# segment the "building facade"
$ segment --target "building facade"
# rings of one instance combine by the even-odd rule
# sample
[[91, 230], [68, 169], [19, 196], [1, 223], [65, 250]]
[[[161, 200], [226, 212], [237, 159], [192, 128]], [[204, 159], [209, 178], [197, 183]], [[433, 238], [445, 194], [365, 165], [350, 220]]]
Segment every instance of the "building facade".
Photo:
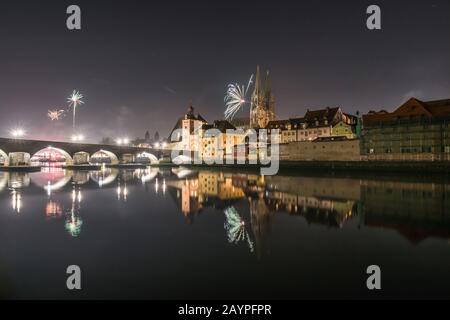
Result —
[[383, 111], [375, 112], [372, 111], [363, 116], [363, 131], [361, 141], [361, 152], [370, 160], [413, 161], [419, 161], [450, 160], [450, 99], [424, 102], [414, 98], [412, 98], [392, 112]]
[[203, 125], [208, 123], [200, 114], [195, 114], [193, 106], [189, 106], [189, 107], [185, 116], [179, 119], [171, 133], [169, 140], [173, 148], [175, 143], [179, 149], [190, 151], [199, 152], [201, 147], [201, 142], [199, 138], [199, 133]]
[[218, 120], [211, 124], [203, 124], [199, 132], [200, 142], [201, 140], [201, 147], [200, 151], [203, 159], [205, 160], [214, 159], [219, 160], [234, 159], [235, 146], [242, 145], [245, 141], [245, 132], [242, 130], [237, 130], [231, 123], [226, 120]]
[[319, 138], [334, 137], [344, 137], [348, 139], [353, 139], [357, 137], [356, 133], [356, 129], [358, 122], [358, 117], [344, 113], [340, 107], [328, 108], [312, 111], [308, 109], [304, 117], [300, 118], [294, 118], [286, 120], [269, 121], [267, 128], [270, 130], [276, 129], [280, 130], [279, 137], [280, 143], [288, 143], [302, 141], [313, 141]]

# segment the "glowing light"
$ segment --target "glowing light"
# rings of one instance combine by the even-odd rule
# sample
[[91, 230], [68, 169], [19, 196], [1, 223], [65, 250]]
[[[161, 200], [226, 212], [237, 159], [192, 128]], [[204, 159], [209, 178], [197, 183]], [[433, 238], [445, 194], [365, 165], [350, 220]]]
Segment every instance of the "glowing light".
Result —
[[20, 213], [22, 205], [22, 201], [21, 194], [15, 190], [13, 190], [11, 194], [12, 198], [12, 207], [15, 212]]
[[25, 131], [24, 130], [20, 128], [17, 128], [10, 131], [12, 137], [16, 138], [20, 138], [24, 136], [25, 135]]
[[251, 75], [247, 87], [243, 85], [235, 84], [229, 84], [228, 87], [227, 93], [224, 99], [225, 105], [226, 105], [225, 116], [226, 119], [229, 120], [233, 119], [236, 114], [244, 105], [248, 103], [246, 98], [250, 87], [253, 83], [253, 75]]
[[84, 140], [84, 136], [82, 135], [73, 135], [71, 139], [71, 140], [75, 142], [79, 141], [83, 141]]
[[161, 146], [159, 142], [158, 142], [154, 144], [155, 149], [156, 148], [160, 148], [160, 146]]
[[129, 138], [120, 138], [116, 140], [116, 143], [119, 145], [125, 145], [129, 144], [130, 141]]
[[63, 116], [65, 111], [63, 110], [48, 110], [48, 112], [47, 114], [50, 119], [50, 120], [55, 121], [60, 120], [62, 116]]
[[72, 94], [68, 97], [69, 107], [72, 107], [73, 109], [73, 127], [75, 130], [76, 122], [76, 110], [77, 106], [84, 104], [83, 100], [82, 102], [83, 96], [79, 91], [74, 90]]
[[128, 191], [128, 187], [127, 189], [126, 184], [123, 190], [123, 193], [124, 201], [127, 201]]

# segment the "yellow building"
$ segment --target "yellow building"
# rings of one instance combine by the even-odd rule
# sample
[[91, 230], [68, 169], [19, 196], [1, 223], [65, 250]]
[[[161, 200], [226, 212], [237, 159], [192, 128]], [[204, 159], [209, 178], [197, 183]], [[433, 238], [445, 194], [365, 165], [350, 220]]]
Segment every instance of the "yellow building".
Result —
[[201, 148], [200, 150], [203, 160], [219, 160], [234, 159], [234, 154], [235, 146], [242, 145], [245, 141], [245, 132], [242, 130], [238, 130], [229, 122], [225, 120], [218, 120], [211, 124], [203, 124], [199, 132], [200, 142], [201, 140]]
[[334, 137], [345, 137], [349, 139], [356, 138], [355, 130], [357, 123], [357, 117], [345, 113], [338, 107], [311, 111], [307, 111], [304, 117], [286, 120], [270, 121], [267, 127], [269, 130], [278, 129], [280, 130], [280, 143], [287, 143], [301, 141], [313, 141], [319, 138]]

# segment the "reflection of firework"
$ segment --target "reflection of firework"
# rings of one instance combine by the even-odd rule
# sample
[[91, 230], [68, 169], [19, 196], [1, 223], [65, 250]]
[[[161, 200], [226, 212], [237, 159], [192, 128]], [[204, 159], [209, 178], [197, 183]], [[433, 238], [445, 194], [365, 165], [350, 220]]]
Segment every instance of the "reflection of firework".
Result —
[[60, 119], [64, 114], [64, 110], [48, 110], [48, 114], [47, 114], [50, 119], [50, 120], [54, 121], [55, 120], [60, 120]]
[[74, 90], [70, 97], [68, 98], [69, 106], [69, 107], [73, 107], [73, 128], [75, 128], [76, 120], [76, 109], [78, 105], [81, 105], [85, 103], [81, 100], [83, 97], [83, 95], [78, 91]]
[[224, 100], [226, 107], [225, 114], [225, 118], [229, 120], [234, 118], [237, 112], [248, 102], [246, 99], [249, 89], [253, 82], [253, 74], [248, 83], [247, 87], [236, 84], [229, 84], [228, 87], [227, 93]]
[[225, 210], [226, 221], [224, 226], [227, 233], [229, 243], [236, 244], [242, 241], [246, 241], [249, 247], [251, 252], [253, 252], [254, 248], [253, 242], [252, 242], [246, 229], [246, 224], [237, 211], [234, 207], [230, 207]]
[[81, 232], [81, 228], [83, 223], [82, 219], [79, 217], [75, 216], [74, 212], [72, 212], [66, 221], [65, 226], [66, 230], [70, 233], [72, 237], [78, 237]]

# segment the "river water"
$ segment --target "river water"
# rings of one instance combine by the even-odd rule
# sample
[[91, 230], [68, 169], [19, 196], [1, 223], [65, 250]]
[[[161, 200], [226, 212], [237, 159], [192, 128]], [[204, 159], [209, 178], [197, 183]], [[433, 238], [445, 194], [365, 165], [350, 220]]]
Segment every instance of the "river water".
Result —
[[[69, 171], [56, 168], [47, 168], [38, 173], [0, 172], [0, 298], [115, 299], [224, 299], [393, 298], [450, 298], [450, 184], [443, 178], [380, 177], [286, 172], [273, 177], [260, 177], [257, 172], [245, 171], [195, 170], [187, 168], [153, 168], [133, 170]], [[66, 286], [66, 270], [70, 264], [81, 267], [82, 291], [69, 291]], [[378, 265], [381, 269], [381, 291], [369, 291], [366, 286], [368, 265]]]

